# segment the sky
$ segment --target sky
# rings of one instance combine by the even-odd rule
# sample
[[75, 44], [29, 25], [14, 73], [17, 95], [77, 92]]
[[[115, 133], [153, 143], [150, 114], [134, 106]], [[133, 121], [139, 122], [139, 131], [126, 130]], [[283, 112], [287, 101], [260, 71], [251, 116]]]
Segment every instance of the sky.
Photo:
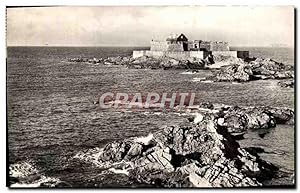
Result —
[[184, 33], [190, 41], [194, 39], [201, 40], [226, 41], [232, 46], [269, 46], [273, 44], [282, 44], [293, 47], [294, 43], [294, 8], [291, 6], [261, 6], [257, 7], [239, 6], [155, 6], [136, 7], [132, 6], [112, 7], [65, 7], [35, 7], [7, 8], [7, 25], [6, 38], [8, 46], [42, 46], [46, 45], [51, 46], [149, 46], [150, 39], [163, 40], [170, 34], [173, 33], [179, 34]]

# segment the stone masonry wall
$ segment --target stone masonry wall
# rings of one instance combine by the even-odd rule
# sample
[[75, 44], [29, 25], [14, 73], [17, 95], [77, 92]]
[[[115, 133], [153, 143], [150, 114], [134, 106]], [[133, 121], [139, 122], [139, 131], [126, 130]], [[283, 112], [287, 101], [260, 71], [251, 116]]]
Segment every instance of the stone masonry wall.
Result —
[[171, 42], [173, 43], [166, 41], [151, 41], [150, 44], [150, 50], [153, 51], [183, 51], [183, 46], [181, 42]]
[[153, 57], [157, 58], [165, 56], [181, 60], [186, 60], [192, 58], [198, 58], [203, 59], [207, 56], [207, 52], [199, 51], [189, 51], [181, 52], [183, 51], [178, 52], [174, 52], [156, 51], [143, 50], [141, 51], [133, 51], [133, 58], [141, 57], [142, 56], [146, 56]]
[[[197, 58], [204, 59], [208, 56], [209, 52], [201, 51], [192, 51], [176, 52], [156, 51], [145, 50], [141, 50], [139, 51], [133, 51], [133, 58], [137, 58], [142, 56], [146, 56], [153, 57], [157, 58], [165, 56], [169, 57], [183, 60], [191, 58]], [[211, 51], [212, 55], [217, 56], [228, 56], [240, 58], [245, 58], [249, 57], [249, 51]]]
[[211, 42], [211, 51], [229, 51], [229, 47], [228, 42]]

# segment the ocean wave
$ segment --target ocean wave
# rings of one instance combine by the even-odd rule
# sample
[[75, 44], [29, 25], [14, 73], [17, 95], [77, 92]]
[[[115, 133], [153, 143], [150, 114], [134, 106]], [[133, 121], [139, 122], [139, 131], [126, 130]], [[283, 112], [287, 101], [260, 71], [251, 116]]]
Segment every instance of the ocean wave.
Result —
[[151, 132], [148, 136], [144, 137], [137, 137], [133, 140], [136, 142], [140, 143], [144, 145], [148, 145], [153, 138], [153, 134]]
[[50, 177], [40, 174], [40, 172], [35, 168], [34, 164], [29, 161], [24, 161], [19, 163], [11, 164], [9, 167], [9, 172], [10, 180], [12, 180], [15, 182], [11, 182], [10, 187], [13, 188], [23, 188], [42, 187], [56, 187], [62, 181], [57, 178]]
[[198, 82], [207, 83], [211, 83], [214, 81], [208, 80], [205, 79], [207, 78], [194, 78], [193, 77], [192, 82]]
[[213, 81], [209, 80], [204, 80], [200, 82], [207, 83], [213, 83]]
[[103, 148], [101, 148], [95, 147], [97, 148], [93, 148], [86, 151], [85, 152], [81, 151], [76, 154], [73, 158], [78, 159], [83, 161], [92, 163], [97, 166], [101, 167], [105, 167], [103, 163], [98, 161], [99, 160], [99, 156], [100, 156], [102, 152], [103, 154]]
[[[86, 151], [81, 151], [76, 154], [73, 158], [78, 159], [85, 162], [90, 163], [99, 168], [103, 169], [102, 173], [104, 174], [109, 172], [111, 173], [129, 175], [129, 171], [133, 169], [134, 167], [132, 162], [123, 160], [119, 162], [112, 162], [108, 161], [104, 162], [99, 159], [102, 153], [103, 155], [104, 151], [104, 148], [100, 148], [96, 147], [97, 148], [93, 148]], [[146, 136], [136, 137], [129, 138], [135, 143], [137, 143], [145, 145], [149, 145], [149, 144], [153, 138], [154, 137], [152, 133], [148, 133], [150, 134]]]
[[21, 178], [23, 178], [32, 175], [36, 174], [39, 172], [33, 166], [33, 165], [27, 162], [20, 162], [22, 163], [18, 163], [10, 165], [9, 169], [9, 173], [10, 177]]
[[194, 78], [193, 77], [192, 82], [200, 82], [205, 80], [205, 78]]
[[93, 164], [95, 166], [101, 169], [103, 169], [102, 174], [110, 173], [121, 174], [129, 175], [129, 172], [133, 167], [132, 163], [130, 162], [123, 161], [119, 162], [108, 162], [110, 161], [104, 162], [100, 161], [99, 157], [103, 152], [103, 148], [93, 148], [83, 152], [82, 151], [78, 153], [72, 158], [77, 159], [78, 159], [84, 162]]
[[143, 115], [149, 116], [150, 115], [161, 115], [165, 113], [161, 112], [156, 112], [146, 111], [142, 113], [144, 114]]
[[30, 183], [19, 183], [11, 184], [10, 187], [13, 188], [24, 188], [41, 187], [57, 187], [55, 186], [61, 182], [59, 179], [55, 178], [48, 177], [44, 176], [41, 176], [40, 179], [34, 181]]
[[186, 71], [179, 74], [185, 75], [189, 75], [196, 74], [198, 72], [196, 71]]

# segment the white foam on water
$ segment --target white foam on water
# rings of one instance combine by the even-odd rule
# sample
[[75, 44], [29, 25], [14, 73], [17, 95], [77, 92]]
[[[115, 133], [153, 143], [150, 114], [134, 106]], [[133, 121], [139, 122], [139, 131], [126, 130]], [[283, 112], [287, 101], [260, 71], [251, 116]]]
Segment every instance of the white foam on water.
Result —
[[220, 111], [218, 110], [214, 109], [210, 111], [213, 113], [218, 113]]
[[142, 113], [145, 115], [149, 115], [151, 113], [147, 112]]
[[230, 105], [220, 104], [214, 104], [215, 109], [228, 108], [232, 107]]
[[94, 148], [92, 149], [91, 149], [86, 152], [80, 152], [76, 154], [73, 158], [81, 160], [85, 162], [93, 164], [97, 167], [116, 173], [122, 173], [127, 175], [129, 174], [128, 170], [132, 169], [133, 167], [132, 163], [130, 162], [123, 161], [117, 162], [112, 163], [108, 161], [109, 162], [102, 162], [99, 158], [100, 156], [103, 152], [103, 148]]
[[209, 80], [205, 80], [200, 82], [207, 83], [213, 83], [213, 81]]
[[197, 82], [204, 81], [206, 79], [204, 78], [194, 78], [193, 77], [192, 82]]
[[[54, 187], [59, 183], [61, 182], [59, 179], [55, 178], [47, 177], [43, 175], [40, 175], [38, 170], [31, 164], [25, 161], [19, 163], [11, 164], [9, 168], [9, 173], [10, 177], [14, 177], [20, 180], [20, 183], [11, 184], [10, 187], [17, 188], [15, 187], [21, 188], [25, 188], [40, 187], [42, 183], [47, 185], [45, 186]], [[32, 175], [35, 175], [40, 177], [39, 179], [29, 183], [27, 182], [22, 183], [22, 180], [26, 180], [27, 176], [28, 177]]]
[[212, 83], [214, 82], [210, 80], [206, 80], [206, 78], [194, 78], [193, 77], [192, 82], [197, 82], [208, 83]]
[[135, 142], [141, 143], [145, 145], [148, 145], [153, 138], [153, 134], [151, 132], [148, 136], [144, 137], [139, 137], [135, 139]]
[[105, 164], [99, 161], [99, 158], [100, 156], [103, 152], [103, 148], [101, 148], [95, 147], [97, 148], [90, 149], [86, 152], [79, 152], [72, 158], [75, 158], [83, 161], [92, 163], [96, 165], [97, 166], [101, 167], [105, 167]]
[[162, 112], [151, 112], [145, 111], [147, 112], [143, 112], [143, 114], [148, 116], [151, 115], [151, 116], [154, 115], [161, 115], [164, 113]]
[[31, 183], [16, 183], [11, 185], [10, 187], [15, 188], [26, 188], [39, 187], [43, 184], [46, 184], [50, 186], [48, 187], [55, 187], [58, 183], [62, 182], [60, 180], [56, 178], [53, 178], [42, 176], [41, 177], [39, 180], [34, 181]]
[[110, 171], [117, 174], [124, 174], [128, 176], [129, 174], [129, 173], [128, 169], [120, 169], [110, 168], [109, 171]]
[[198, 110], [200, 111], [211, 112], [211, 109], [199, 107]]
[[97, 167], [104, 169], [102, 172], [102, 173], [106, 173], [108, 171], [112, 172], [116, 174], [124, 174], [128, 176], [129, 174], [129, 169], [130, 171], [133, 167], [133, 164], [130, 162], [123, 161], [111, 163], [112, 162], [101, 162], [103, 161], [99, 160], [99, 156], [103, 153], [103, 149], [99, 148], [94, 148], [92, 149], [91, 149], [86, 152], [80, 152], [76, 154], [73, 158], [79, 159], [85, 162], [94, 164]]
[[223, 126], [225, 121], [224, 118], [219, 118], [217, 121], [218, 125]]
[[199, 113], [195, 113], [194, 123], [196, 124], [201, 122], [203, 119], [203, 115]]
[[20, 177], [24, 177], [38, 173], [38, 172], [34, 167], [34, 166], [27, 162], [23, 162], [19, 163], [13, 164], [9, 166], [9, 175], [12, 177], [18, 178]]
[[172, 114], [179, 116], [186, 116], [191, 114], [189, 113], [181, 113], [175, 112]]
[[186, 71], [179, 74], [186, 75], [191, 75], [196, 73], [198, 72]]

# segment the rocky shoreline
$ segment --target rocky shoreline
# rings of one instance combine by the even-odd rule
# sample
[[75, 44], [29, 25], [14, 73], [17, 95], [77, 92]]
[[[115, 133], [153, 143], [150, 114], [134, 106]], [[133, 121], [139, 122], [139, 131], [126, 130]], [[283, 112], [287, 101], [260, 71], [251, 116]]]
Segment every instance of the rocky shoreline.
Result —
[[70, 62], [79, 62], [95, 64], [108, 65], [116, 65], [125, 66], [129, 68], [142, 69], [197, 69], [204, 69], [206, 65], [210, 63], [209, 59], [204, 59], [206, 60], [200, 59], [192, 58], [188, 60], [179, 60], [172, 58], [167, 57], [157, 58], [150, 57], [144, 56], [137, 58], [133, 58], [130, 56], [116, 56], [118, 57], [98, 58], [89, 59], [87, 58], [72, 58], [67, 60]]
[[[291, 82], [294, 77], [294, 70], [293, 66], [287, 65], [270, 59], [256, 58], [247, 58], [243, 59], [239, 58], [223, 56], [212, 56], [202, 59], [193, 58], [186, 60], [182, 60], [166, 57], [156, 58], [144, 56], [137, 58], [133, 58], [130, 56], [116, 56], [118, 57], [98, 58], [89, 59], [87, 58], [76, 58], [68, 59], [69, 62], [80, 62], [105, 65], [115, 65], [126, 66], [127, 68], [144, 69], [186, 69], [191, 70], [210, 69], [212, 72], [212, 76], [206, 78], [205, 80], [217, 82], [244, 82], [262, 79], [262, 80], [269, 79], [290, 79]], [[287, 84], [283, 83], [279, 86], [286, 87], [293, 87], [293, 83]]]
[[294, 79], [294, 71], [293, 66], [289, 66], [275, 61], [271, 59], [254, 58], [246, 60], [242, 60], [237, 58], [229, 58], [222, 61], [225, 65], [221, 66], [219, 70], [213, 71], [213, 75], [206, 79], [218, 82], [245, 82], [253, 80], [266, 79]]
[[86, 152], [80, 152], [74, 158], [79, 159], [85, 162], [90, 162], [103, 169], [122, 175], [126, 175], [134, 181], [156, 187], [237, 187], [260, 186], [264, 185], [264, 182], [275, 177], [279, 168], [272, 164], [261, 159], [254, 148], [241, 148], [236, 138], [237, 133], [242, 134], [248, 129], [267, 129], [276, 126], [276, 123], [285, 124], [293, 124], [294, 114], [292, 110], [284, 108], [256, 107], [243, 108], [241, 107], [215, 107], [208, 109], [203, 108], [194, 113], [194, 117], [189, 118], [181, 124], [161, 128], [160, 130], [145, 137], [125, 139], [126, 140], [112, 142], [108, 144], [103, 148], [98, 148], [92, 149]]

